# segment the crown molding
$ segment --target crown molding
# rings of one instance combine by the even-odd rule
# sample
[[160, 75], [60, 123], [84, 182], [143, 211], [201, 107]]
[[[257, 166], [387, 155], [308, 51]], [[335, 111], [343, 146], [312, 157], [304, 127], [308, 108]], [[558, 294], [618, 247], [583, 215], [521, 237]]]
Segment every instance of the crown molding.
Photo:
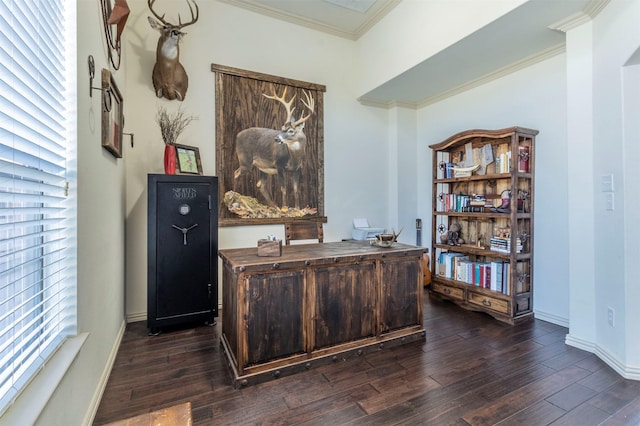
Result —
[[436, 95], [425, 99], [418, 104], [418, 108], [420, 108], [436, 103], [448, 98], [496, 80], [508, 75], [536, 64], [566, 52], [566, 47], [565, 42], [542, 51], [489, 73], [460, 85], [440, 93]]
[[317, 21], [313, 19], [297, 15], [263, 4], [257, 4], [249, 0], [217, 0], [220, 2], [235, 6], [263, 15], [305, 27], [314, 30], [350, 40], [355, 41], [361, 37], [403, 0], [392, 0], [387, 2], [369, 19], [352, 32], [343, 30], [334, 26]]
[[374, 26], [394, 9], [402, 0], [392, 0], [385, 3], [384, 7], [381, 8], [369, 19], [354, 31], [353, 36], [356, 37], [352, 40], [357, 40], [366, 33]]
[[439, 93], [416, 103], [399, 101], [395, 100], [389, 101], [380, 101], [373, 99], [366, 99], [358, 98], [358, 102], [362, 105], [386, 109], [397, 107], [413, 109], [419, 109], [439, 102], [451, 97], [488, 83], [556, 56], [565, 53], [566, 49], [565, 43], [562, 43], [542, 51], [489, 73], [452, 88]]
[[609, 4], [610, 0], [592, 0], [585, 8], [584, 10], [569, 16], [548, 26], [549, 29], [555, 30], [566, 33], [568, 31], [592, 20]]
[[393, 101], [385, 102], [386, 101], [367, 100], [359, 98], [358, 101], [361, 105], [366, 106], [384, 109], [402, 108], [416, 110], [419, 108], [417, 103]]

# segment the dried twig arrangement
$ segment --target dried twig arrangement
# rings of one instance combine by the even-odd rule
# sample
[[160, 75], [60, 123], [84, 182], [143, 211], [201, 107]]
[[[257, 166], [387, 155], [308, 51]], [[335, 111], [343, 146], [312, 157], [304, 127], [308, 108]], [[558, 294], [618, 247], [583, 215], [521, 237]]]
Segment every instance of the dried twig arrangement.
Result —
[[159, 124], [162, 138], [165, 144], [169, 145], [173, 145], [176, 143], [177, 139], [182, 132], [192, 121], [198, 119], [192, 115], [188, 115], [179, 107], [175, 113], [169, 113], [165, 107], [158, 107], [158, 112], [156, 116], [156, 122]]

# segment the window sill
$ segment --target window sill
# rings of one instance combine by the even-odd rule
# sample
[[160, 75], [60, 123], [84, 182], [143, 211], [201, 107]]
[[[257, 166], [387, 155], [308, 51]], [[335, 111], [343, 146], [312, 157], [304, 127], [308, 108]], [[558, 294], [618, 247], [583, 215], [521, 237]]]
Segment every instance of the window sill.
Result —
[[25, 424], [35, 424], [38, 418], [73, 362], [90, 333], [82, 333], [80, 335], [67, 339], [41, 370], [8, 408], [6, 412], [0, 417], [0, 424], [8, 424], [12, 425]]

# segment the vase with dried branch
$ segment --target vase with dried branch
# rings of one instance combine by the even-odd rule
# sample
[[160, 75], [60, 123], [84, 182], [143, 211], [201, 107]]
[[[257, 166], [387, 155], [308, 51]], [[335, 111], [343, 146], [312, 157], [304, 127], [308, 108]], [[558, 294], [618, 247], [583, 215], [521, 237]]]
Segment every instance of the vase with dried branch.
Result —
[[176, 162], [177, 164], [175, 145], [178, 138], [183, 131], [192, 121], [197, 118], [192, 115], [186, 114], [180, 107], [173, 113], [168, 112], [165, 107], [159, 106], [156, 117], [156, 121], [160, 128], [162, 138], [165, 144], [164, 161], [165, 174], [175, 174], [176, 170]]

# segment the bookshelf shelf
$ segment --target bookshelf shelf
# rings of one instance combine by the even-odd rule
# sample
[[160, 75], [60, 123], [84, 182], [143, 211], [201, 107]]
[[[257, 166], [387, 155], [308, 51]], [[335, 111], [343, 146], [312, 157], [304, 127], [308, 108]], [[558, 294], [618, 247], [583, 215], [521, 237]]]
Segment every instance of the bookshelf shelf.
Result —
[[[533, 262], [534, 144], [539, 131], [518, 127], [496, 130], [470, 130], [458, 133], [440, 143], [429, 146], [433, 151], [431, 261], [434, 271], [429, 295], [452, 301], [464, 308], [486, 312], [498, 320], [511, 324], [533, 318]], [[455, 239], [463, 241], [458, 245], [451, 245], [446, 237], [454, 229], [459, 229]], [[470, 175], [468, 170], [476, 168]]]

